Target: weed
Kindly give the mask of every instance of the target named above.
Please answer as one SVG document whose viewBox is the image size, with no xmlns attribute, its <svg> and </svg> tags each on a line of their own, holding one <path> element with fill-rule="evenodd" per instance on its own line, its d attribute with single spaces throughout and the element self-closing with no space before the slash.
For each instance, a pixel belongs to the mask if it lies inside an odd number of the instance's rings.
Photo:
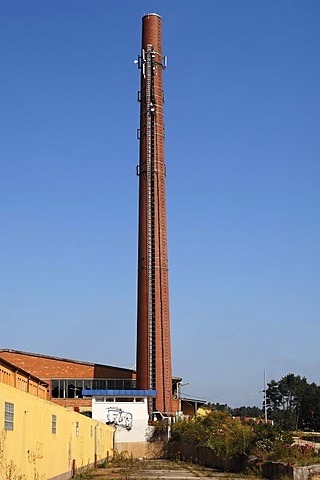
<svg viewBox="0 0 320 480">
<path fill-rule="evenodd" d="M 26 480 L 26 476 L 20 473 L 20 471 L 18 467 L 12 460 L 8 461 L 6 460 L 5 455 L 6 430 L 2 430 L 0 434 L 0 478 L 7 480 Z"/>
<path fill-rule="evenodd" d="M 87 480 L 91 479 L 92 469 L 89 465 L 89 463 L 85 466 L 83 466 L 80 468 L 78 470 L 75 476 L 76 480 Z"/>
</svg>

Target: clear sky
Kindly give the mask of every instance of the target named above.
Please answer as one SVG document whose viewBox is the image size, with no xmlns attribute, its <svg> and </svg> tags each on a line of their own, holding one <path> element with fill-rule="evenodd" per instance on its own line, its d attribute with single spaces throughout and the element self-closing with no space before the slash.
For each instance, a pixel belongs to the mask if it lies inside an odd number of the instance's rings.
<svg viewBox="0 0 320 480">
<path fill-rule="evenodd" d="M 185 393 L 232 406 L 262 404 L 264 369 L 269 381 L 294 372 L 320 384 L 320 292 L 320 162 L 320 0 L 156 0 L 2 0 L 0 4 L 0 293 L 1 347 L 128 367 L 135 364 L 136 318 L 137 216 L 138 181 L 135 172 L 138 161 L 137 131 L 139 120 L 139 71 L 133 62 L 141 48 L 141 16 L 152 11 L 162 15 L 164 52 L 168 57 L 168 69 L 164 72 L 166 139 L 168 234 L 173 366 L 174 375 L 183 376 Z"/>
</svg>

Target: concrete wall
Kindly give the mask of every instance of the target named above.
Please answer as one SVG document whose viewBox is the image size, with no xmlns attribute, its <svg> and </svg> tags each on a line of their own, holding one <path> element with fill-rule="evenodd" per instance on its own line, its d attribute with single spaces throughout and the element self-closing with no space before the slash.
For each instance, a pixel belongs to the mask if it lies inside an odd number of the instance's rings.
<svg viewBox="0 0 320 480">
<path fill-rule="evenodd" d="M 152 459 L 159 458 L 166 458 L 166 443 L 158 441 L 156 442 L 140 442 L 134 443 L 130 442 L 126 443 L 124 442 L 120 444 L 116 445 L 117 452 L 121 453 L 122 452 L 126 454 L 130 457 L 131 456 L 135 458 L 148 458 Z"/>
<path fill-rule="evenodd" d="M 8 478 L 8 469 L 14 472 L 9 478 L 17 478 L 24 475 L 26 480 L 32 479 L 45 480 L 56 478 L 61 480 L 70 478 L 73 464 L 75 463 L 77 469 L 93 466 L 95 461 L 102 461 L 112 453 L 113 439 L 113 428 L 77 413 L 67 410 L 48 401 L 39 398 L 0 382 L 0 478 Z M 5 406 L 6 402 L 14 405 L 13 431 L 4 429 Z M 52 415 L 56 416 L 56 433 L 52 433 Z"/>
<path fill-rule="evenodd" d="M 275 462 L 266 462 L 263 466 L 263 477 L 268 479 L 275 480 L 279 480 L 282 478 L 293 478 L 293 480 L 320 480 L 320 465 L 316 465 L 300 466 L 302 467 L 288 465 Z"/>
</svg>

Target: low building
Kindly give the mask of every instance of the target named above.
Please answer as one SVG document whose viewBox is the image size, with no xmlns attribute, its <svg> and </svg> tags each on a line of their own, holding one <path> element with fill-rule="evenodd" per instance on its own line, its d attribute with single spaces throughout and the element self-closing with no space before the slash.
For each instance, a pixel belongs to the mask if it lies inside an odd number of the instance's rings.
<svg viewBox="0 0 320 480">
<path fill-rule="evenodd" d="M 2 358 L 0 358 L 0 383 L 8 385 L 36 396 L 44 399 L 48 399 L 49 393 L 49 385 L 45 382 L 22 369 L 5 360 Z"/>
<path fill-rule="evenodd" d="M 150 399 L 155 398 L 157 393 L 155 390 L 84 390 L 82 395 L 92 397 L 92 417 L 98 421 L 115 427 L 114 442 L 114 447 L 119 453 L 124 451 L 131 455 L 140 457 L 153 456 L 156 445 L 148 443 L 152 438 L 154 427 L 149 425 L 148 403 Z"/>
<path fill-rule="evenodd" d="M 29 478 L 34 478 L 51 480 L 66 480 L 78 473 L 110 457 L 113 452 L 113 440 L 114 428 L 110 426 L 56 405 L 45 399 L 48 385 L 34 376 L 4 360 L 0 358 L 0 478 Z"/>
<path fill-rule="evenodd" d="M 130 369 L 84 361 L 70 359 L 10 349 L 0 349 L 0 359 L 14 365 L 17 371 L 24 371 L 31 375 L 27 388 L 31 388 L 32 382 L 42 382 L 42 387 L 37 387 L 39 391 L 46 390 L 46 398 L 51 401 L 67 408 L 91 415 L 92 407 L 91 398 L 83 396 L 82 390 L 134 390 L 136 386 L 136 372 Z M 181 397 L 181 385 L 182 379 L 178 377 L 172 377 L 172 403 L 173 411 L 168 413 L 174 417 L 179 411 L 188 416 L 193 416 L 200 405 L 206 401 Z"/>
<path fill-rule="evenodd" d="M 200 408 L 207 403 L 207 400 L 194 398 L 182 396 L 180 402 L 181 400 L 181 410 L 184 416 L 189 417 L 194 417 L 197 413 L 198 409 Z"/>
<path fill-rule="evenodd" d="M 116 389 L 120 390 L 129 389 L 134 389 L 136 385 L 136 375 L 133 370 L 89 362 L 69 359 L 40 354 L 8 349 L 0 349 L 0 358 L 8 362 L 38 378 L 47 384 L 48 392 L 48 399 L 55 403 L 73 410 L 91 413 L 91 399 L 87 398 L 83 398 L 82 389 Z"/>
</svg>

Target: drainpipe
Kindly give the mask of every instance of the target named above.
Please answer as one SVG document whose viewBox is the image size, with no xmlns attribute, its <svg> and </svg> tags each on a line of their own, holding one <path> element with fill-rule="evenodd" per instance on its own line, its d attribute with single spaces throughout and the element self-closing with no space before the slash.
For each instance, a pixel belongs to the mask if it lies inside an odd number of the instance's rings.
<svg viewBox="0 0 320 480">
<path fill-rule="evenodd" d="M 74 458 L 72 461 L 72 470 L 71 472 L 72 478 L 75 478 L 76 474 L 76 461 Z"/>
<path fill-rule="evenodd" d="M 94 428 L 94 467 L 97 468 L 97 464 L 98 442 L 98 425 L 100 424 L 96 424 Z"/>
<path fill-rule="evenodd" d="M 114 424 L 114 429 L 112 435 L 112 443 L 113 453 L 113 457 L 115 456 L 116 446 L 116 429 L 117 429 L 115 425 Z"/>
</svg>

